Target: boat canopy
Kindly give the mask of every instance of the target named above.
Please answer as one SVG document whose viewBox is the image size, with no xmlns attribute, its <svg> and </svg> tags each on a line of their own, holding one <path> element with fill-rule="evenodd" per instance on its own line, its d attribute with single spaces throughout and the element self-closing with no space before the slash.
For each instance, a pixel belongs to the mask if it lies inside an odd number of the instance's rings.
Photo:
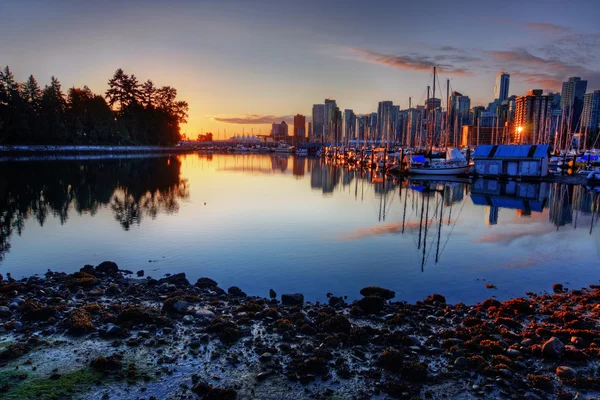
<svg viewBox="0 0 600 400">
<path fill-rule="evenodd" d="M 463 155 L 458 148 L 454 148 L 450 150 L 447 150 L 446 155 L 446 161 L 466 161 L 465 157 Z"/>
</svg>

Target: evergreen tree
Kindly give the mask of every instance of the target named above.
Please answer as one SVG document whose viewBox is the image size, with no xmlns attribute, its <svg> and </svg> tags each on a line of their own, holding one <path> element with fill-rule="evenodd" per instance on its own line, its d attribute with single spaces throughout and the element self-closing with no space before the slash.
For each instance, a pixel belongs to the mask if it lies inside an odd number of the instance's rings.
<svg viewBox="0 0 600 400">
<path fill-rule="evenodd" d="M 42 110 L 44 126 L 44 131 L 45 135 L 42 136 L 44 141 L 49 141 L 48 143 L 64 143 L 68 137 L 65 125 L 65 113 L 67 104 L 58 79 L 52 76 L 50 85 L 45 86 L 42 97 Z"/>
<path fill-rule="evenodd" d="M 146 108 L 154 108 L 156 102 L 157 90 L 152 80 L 148 80 L 142 84 L 141 89 L 141 97 L 142 105 Z"/>
</svg>

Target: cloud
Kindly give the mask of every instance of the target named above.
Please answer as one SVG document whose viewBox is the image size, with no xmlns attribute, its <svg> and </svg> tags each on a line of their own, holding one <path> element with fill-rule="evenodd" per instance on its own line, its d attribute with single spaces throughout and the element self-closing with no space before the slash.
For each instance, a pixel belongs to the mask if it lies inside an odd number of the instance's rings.
<svg viewBox="0 0 600 400">
<path fill-rule="evenodd" d="M 279 123 L 283 121 L 287 123 L 293 123 L 294 115 L 276 116 L 271 115 L 249 114 L 244 114 L 246 115 L 233 116 L 215 115 L 210 117 L 215 121 L 223 123 L 238 124 L 266 124 Z"/>
<path fill-rule="evenodd" d="M 528 22 L 524 24 L 527 28 L 540 32 L 552 34 L 562 34 L 570 31 L 568 28 L 558 25 L 550 23 L 542 22 Z"/>
<path fill-rule="evenodd" d="M 577 64 L 575 60 L 571 59 L 567 62 L 563 56 L 561 60 L 557 56 L 543 57 L 535 54 L 523 48 L 516 48 L 512 50 L 500 51 L 489 51 L 488 53 L 496 62 L 500 63 L 501 67 L 511 73 L 514 77 L 519 78 L 524 82 L 544 89 L 553 90 L 559 90 L 563 82 L 569 77 L 578 76 L 588 80 L 588 87 L 592 88 L 600 85 L 600 71 L 593 69 L 581 64 Z"/>
<path fill-rule="evenodd" d="M 436 65 L 440 73 L 459 75 L 469 75 L 470 71 L 462 67 L 456 67 L 450 64 L 439 63 L 434 59 L 425 56 L 417 55 L 398 55 L 382 53 L 362 48 L 350 48 L 350 57 L 371 63 L 389 66 L 400 69 L 419 71 L 430 71 Z M 450 56 L 443 56 L 442 61 L 450 60 Z M 460 60 L 460 56 L 453 56 Z"/>
</svg>

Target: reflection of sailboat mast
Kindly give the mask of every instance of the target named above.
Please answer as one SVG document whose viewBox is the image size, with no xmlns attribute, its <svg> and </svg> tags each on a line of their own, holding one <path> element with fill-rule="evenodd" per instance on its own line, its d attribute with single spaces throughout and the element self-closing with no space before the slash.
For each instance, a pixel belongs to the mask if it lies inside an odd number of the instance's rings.
<svg viewBox="0 0 600 400">
<path fill-rule="evenodd" d="M 418 249 L 422 248 L 421 247 L 421 243 L 422 231 L 423 223 L 424 205 L 424 199 L 421 199 L 421 208 L 420 221 L 419 232 L 418 245 Z M 418 196 L 417 198 L 417 203 L 418 201 Z"/>
<path fill-rule="evenodd" d="M 404 234 L 405 230 L 406 209 L 407 205 L 407 201 L 408 189 L 406 189 L 405 192 L 404 209 L 403 213 L 402 230 L 402 234 Z M 400 185 L 400 195 L 401 197 L 402 189 L 402 185 Z"/>
<path fill-rule="evenodd" d="M 439 260 L 439 253 L 441 234 L 441 230 L 443 214 L 443 210 L 445 194 L 446 187 L 444 184 L 444 189 L 443 189 L 441 202 L 440 209 L 440 215 L 438 227 L 438 238 L 436 252 L 436 264 Z"/>
<path fill-rule="evenodd" d="M 422 268 L 420 270 L 424 271 L 425 258 L 426 250 L 426 245 L 428 226 L 429 205 L 429 194 L 427 197 L 427 205 L 424 234 L 423 245 Z"/>
</svg>

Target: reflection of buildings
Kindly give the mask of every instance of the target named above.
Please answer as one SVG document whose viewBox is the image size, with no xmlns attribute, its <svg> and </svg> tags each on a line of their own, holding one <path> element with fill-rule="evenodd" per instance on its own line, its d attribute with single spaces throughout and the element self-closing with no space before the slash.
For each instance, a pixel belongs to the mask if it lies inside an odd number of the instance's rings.
<svg viewBox="0 0 600 400">
<path fill-rule="evenodd" d="M 306 170 L 307 158 L 303 157 L 294 157 L 293 160 L 293 175 L 299 177 L 304 176 L 305 170 Z"/>
<path fill-rule="evenodd" d="M 289 156 L 285 155 L 286 156 L 276 155 L 270 155 L 271 159 L 272 167 L 273 170 L 279 170 L 284 173 L 287 169 L 288 165 Z"/>
<path fill-rule="evenodd" d="M 527 183 L 511 181 L 507 182 L 501 182 L 494 180 L 478 179 L 473 184 L 471 190 L 471 200 L 476 205 L 485 206 L 485 218 L 486 224 L 495 225 L 498 221 L 498 212 L 500 208 L 522 210 L 522 213 L 528 215 L 533 211 L 541 213 L 546 203 L 548 196 L 548 183 Z"/>
<path fill-rule="evenodd" d="M 311 188 L 316 189 L 322 189 L 323 193 L 332 193 L 335 188 L 339 183 L 340 179 L 340 168 L 332 165 L 325 164 L 320 158 L 316 160 L 311 160 L 312 165 L 311 176 Z"/>
<path fill-rule="evenodd" d="M 495 225 L 498 223 L 499 207 L 495 206 L 485 206 L 484 209 L 484 220 L 485 224 L 491 225 Z"/>
</svg>

